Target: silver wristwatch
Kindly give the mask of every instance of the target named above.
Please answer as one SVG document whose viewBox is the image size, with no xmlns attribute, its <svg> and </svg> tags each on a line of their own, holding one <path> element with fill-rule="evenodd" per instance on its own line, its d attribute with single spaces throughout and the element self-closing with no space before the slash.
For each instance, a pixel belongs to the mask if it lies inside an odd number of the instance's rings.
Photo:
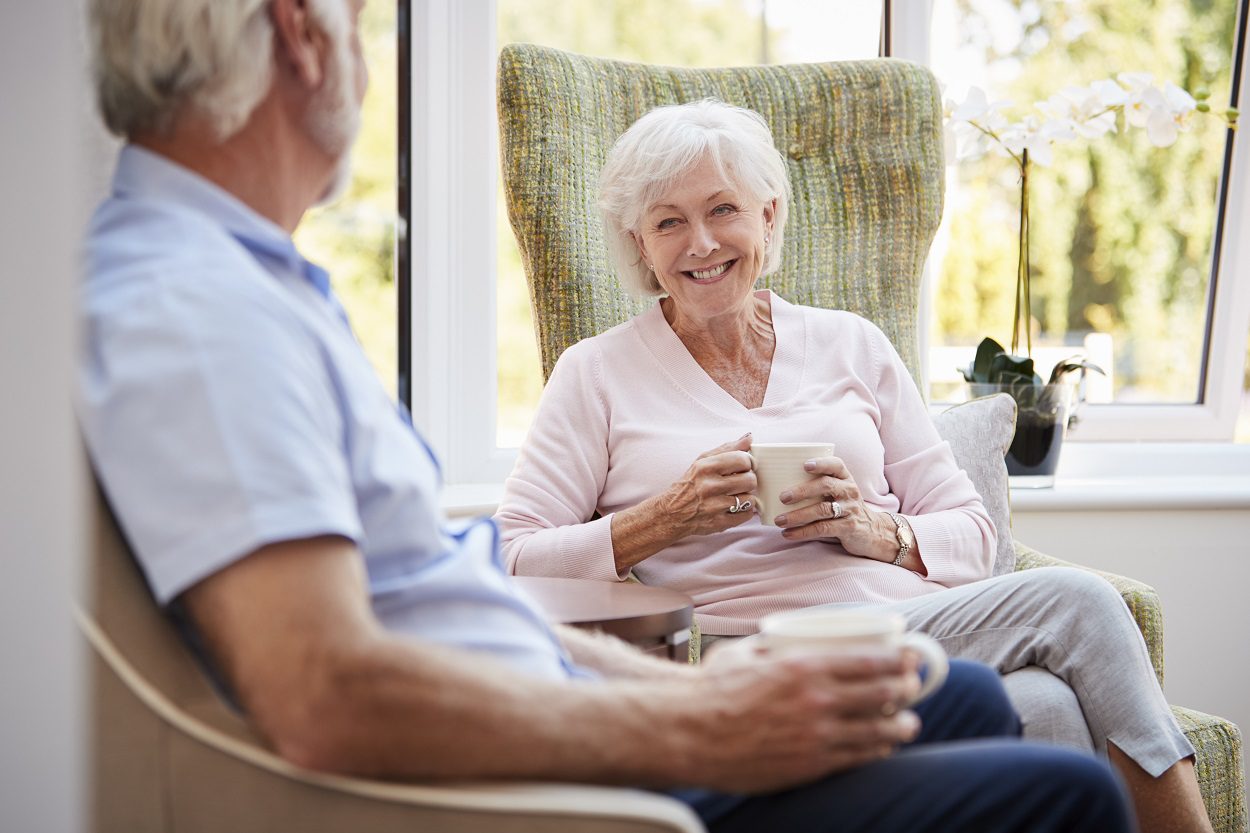
<svg viewBox="0 0 1250 833">
<path fill-rule="evenodd" d="M 904 561 L 914 546 L 914 534 L 910 526 L 900 515 L 893 513 L 888 513 L 896 525 L 896 533 L 899 550 L 897 555 L 892 564 L 901 567 Z"/>
</svg>

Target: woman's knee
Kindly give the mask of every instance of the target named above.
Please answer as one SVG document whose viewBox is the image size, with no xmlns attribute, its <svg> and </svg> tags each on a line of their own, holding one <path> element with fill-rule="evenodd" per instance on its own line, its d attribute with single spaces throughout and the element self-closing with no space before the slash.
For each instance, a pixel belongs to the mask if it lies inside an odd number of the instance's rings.
<svg viewBox="0 0 1250 833">
<path fill-rule="evenodd" d="M 1121 594 L 1107 581 L 1095 573 L 1071 567 L 1049 567 L 1029 572 L 1037 574 L 1031 577 L 1044 586 L 1047 595 L 1060 600 L 1082 611 L 1093 609 L 1103 611 L 1128 612 Z"/>
</svg>

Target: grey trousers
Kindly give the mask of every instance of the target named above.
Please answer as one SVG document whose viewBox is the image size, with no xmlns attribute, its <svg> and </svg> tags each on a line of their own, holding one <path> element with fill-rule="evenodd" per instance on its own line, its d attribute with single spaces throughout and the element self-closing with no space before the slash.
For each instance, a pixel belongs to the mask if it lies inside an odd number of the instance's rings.
<svg viewBox="0 0 1250 833">
<path fill-rule="evenodd" d="M 1105 752 L 1108 740 L 1154 777 L 1195 751 L 1176 723 L 1156 679 L 1143 638 L 1121 596 L 1109 583 L 1094 574 L 1071 568 L 1055 567 L 1017 572 L 908 600 L 871 607 L 897 611 L 906 617 L 910 628 L 934 636 L 950 656 L 980 661 L 997 669 L 1023 722 L 1025 737 Z"/>
<path fill-rule="evenodd" d="M 997 669 L 1023 723 L 1025 738 L 1105 753 L 1108 740 L 1154 777 L 1195 752 L 1173 717 L 1155 677 L 1142 636 L 1120 594 L 1102 578 L 1078 569 L 1054 567 L 1017 572 L 903 601 L 884 604 L 840 605 L 897 611 L 906 617 L 910 628 L 934 636 L 950 656 L 979 661 Z"/>
</svg>

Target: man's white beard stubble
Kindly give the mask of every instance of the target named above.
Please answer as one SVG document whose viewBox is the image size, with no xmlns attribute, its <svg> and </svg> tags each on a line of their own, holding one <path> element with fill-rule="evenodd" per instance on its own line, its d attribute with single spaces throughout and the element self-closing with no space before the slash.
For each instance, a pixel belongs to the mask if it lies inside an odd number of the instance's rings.
<svg viewBox="0 0 1250 833">
<path fill-rule="evenodd" d="M 328 68 L 325 82 L 312 103 L 307 115 L 307 126 L 314 140 L 324 152 L 337 158 L 335 169 L 331 180 L 318 200 L 316 205 L 324 205 L 339 199 L 351 181 L 351 149 L 359 130 L 361 120 L 360 105 L 356 100 L 353 80 L 354 76 L 352 52 L 348 34 L 335 39 L 331 64 Z"/>
</svg>

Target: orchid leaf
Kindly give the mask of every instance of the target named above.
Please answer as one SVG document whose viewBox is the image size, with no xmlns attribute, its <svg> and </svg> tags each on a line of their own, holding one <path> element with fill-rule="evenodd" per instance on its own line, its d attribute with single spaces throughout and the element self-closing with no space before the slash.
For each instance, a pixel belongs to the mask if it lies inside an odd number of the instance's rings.
<svg viewBox="0 0 1250 833">
<path fill-rule="evenodd" d="M 1059 382 L 1063 376 L 1068 373 L 1077 371 L 1088 372 L 1095 372 L 1105 377 L 1105 372 L 1102 368 L 1080 356 L 1074 356 L 1058 363 L 1052 371 L 1049 382 L 1053 384 Z"/>
</svg>

